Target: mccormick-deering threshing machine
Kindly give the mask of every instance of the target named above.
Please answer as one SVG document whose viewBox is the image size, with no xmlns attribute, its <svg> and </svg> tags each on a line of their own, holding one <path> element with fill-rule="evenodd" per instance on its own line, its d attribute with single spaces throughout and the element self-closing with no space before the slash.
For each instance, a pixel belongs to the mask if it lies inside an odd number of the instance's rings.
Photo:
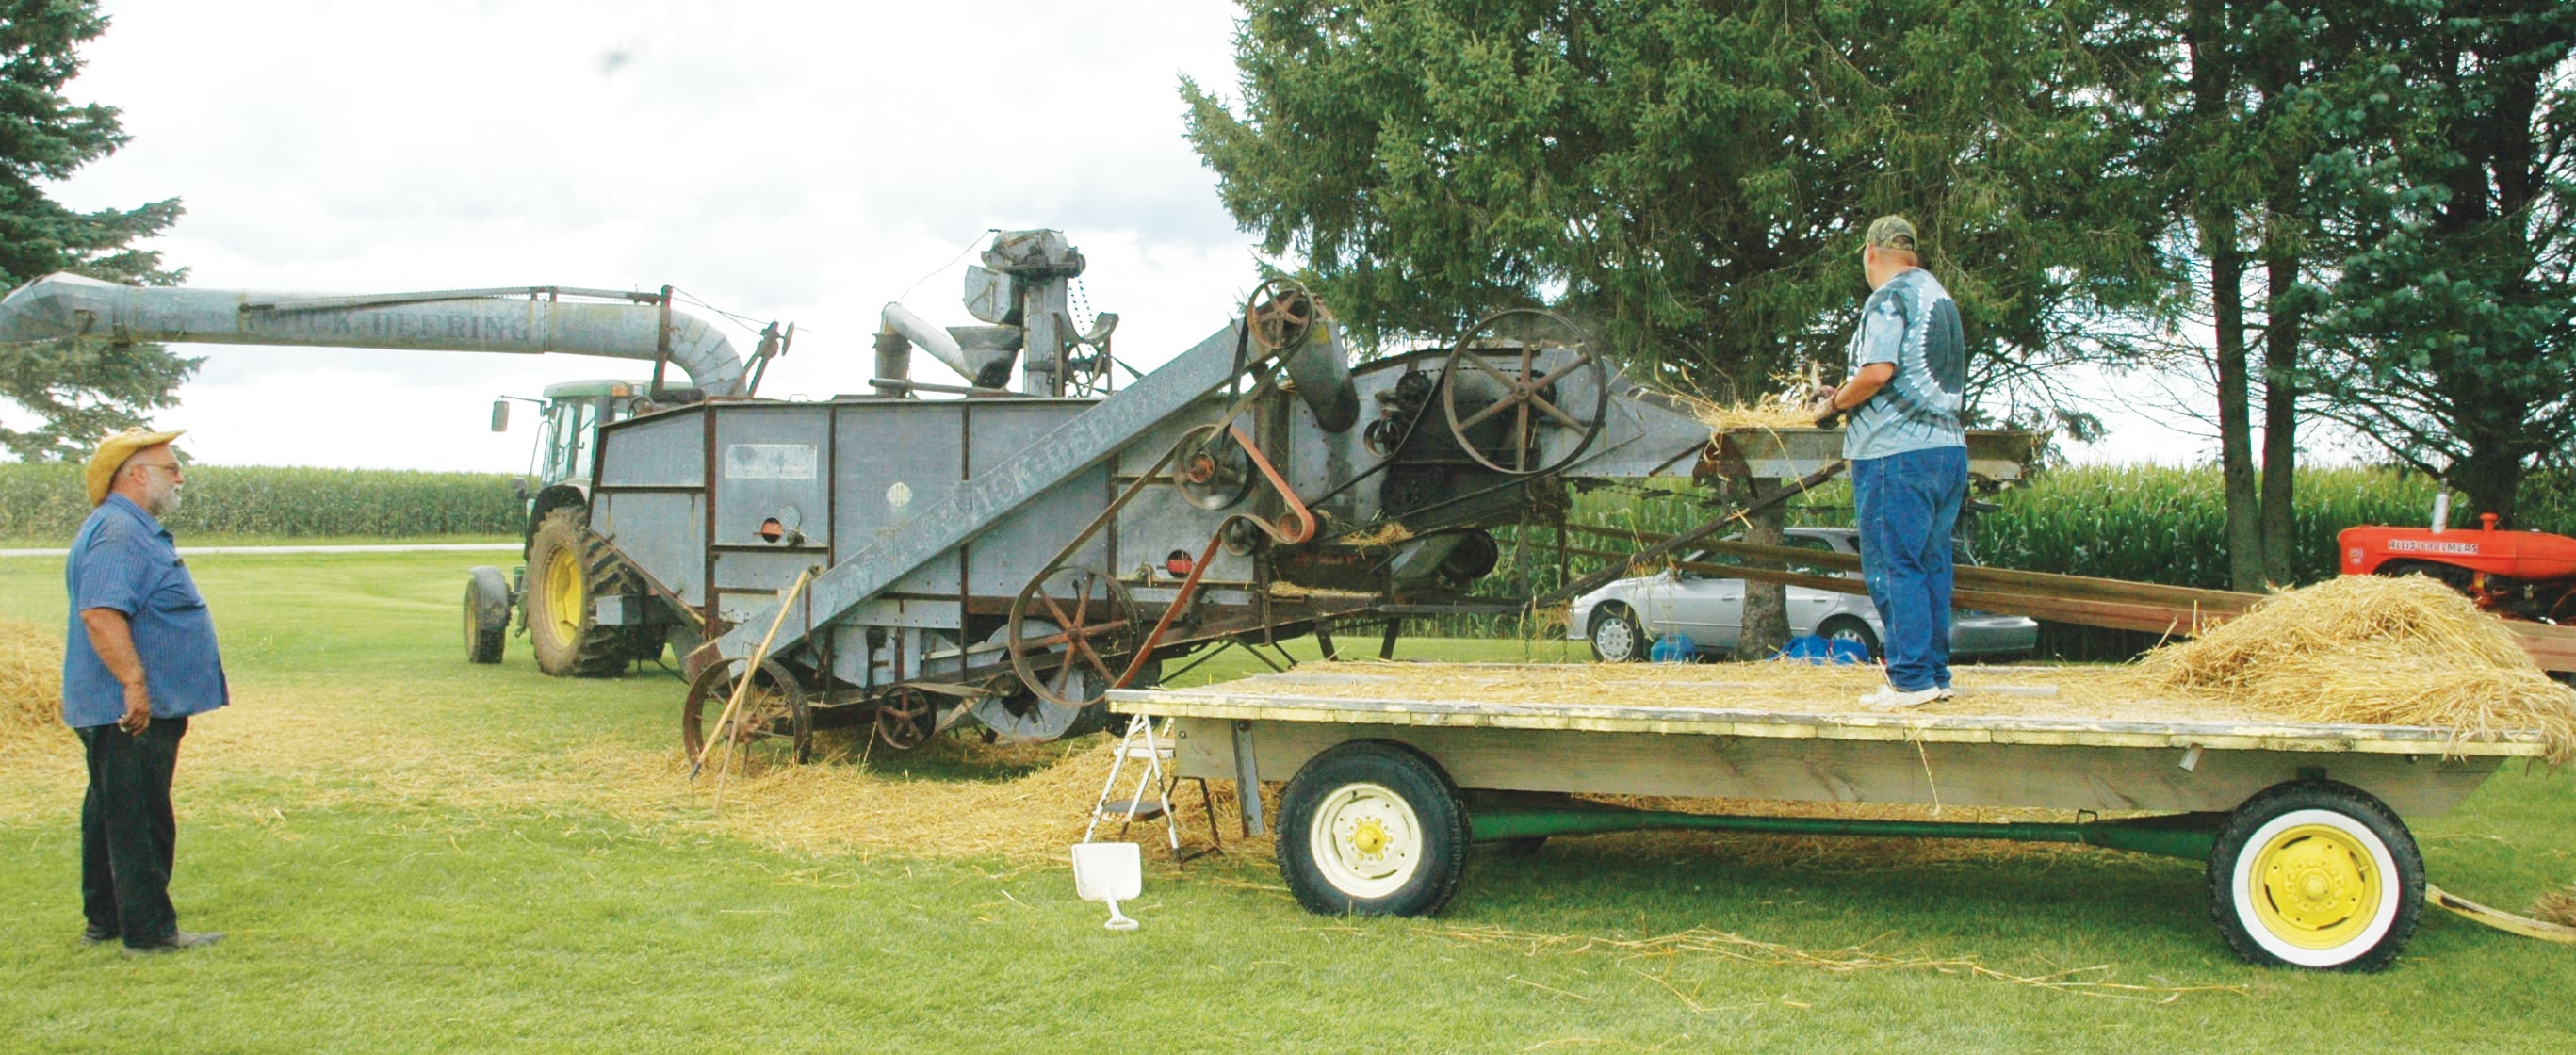
<svg viewBox="0 0 2576 1055">
<path fill-rule="evenodd" d="M 937 326 L 900 305 L 886 306 L 866 392 L 813 401 L 757 398 L 758 379 L 793 331 L 769 326 L 748 363 L 708 326 L 674 309 L 671 294 L 527 287 L 358 296 L 122 287 L 62 275 L 34 281 L 0 302 L 0 341 L 86 339 L 582 353 L 653 361 L 653 381 L 560 400 L 548 434 L 556 449 L 530 498 L 524 582 L 477 568 L 462 606 L 469 657 L 492 661 L 514 606 L 548 673 L 611 674 L 670 645 L 689 658 L 682 732 L 694 757 L 712 742 L 806 758 L 816 725 L 867 723 L 890 748 L 905 749 L 970 718 L 1002 736 L 1044 740 L 1090 727 L 1109 688 L 1155 684 L 1162 663 L 1220 643 L 1269 644 L 1351 621 L 1383 622 L 1388 646 L 1404 617 L 1527 607 L 1470 595 L 1501 557 L 1490 527 L 1560 518 L 1573 481 L 1719 473 L 1784 478 L 1833 461 L 1830 450 L 1747 458 L 1679 401 L 1630 381 L 1560 316 L 1509 311 L 1471 327 L 1450 345 L 1353 364 L 1329 311 L 1291 281 L 1265 283 L 1235 321 L 1146 373 L 1112 356 L 1113 313 L 1077 325 L 1069 294 L 1085 260 L 1055 230 L 1000 232 L 964 281 L 971 326 Z M 2029 444 L 1984 457 L 1972 435 L 1972 472 L 2000 482 L 2025 471 Z M 955 369 L 965 386 L 913 379 L 915 349 Z M 670 366 L 688 374 L 687 388 L 664 383 Z M 747 677 L 739 712 L 720 718 Z"/>
</svg>

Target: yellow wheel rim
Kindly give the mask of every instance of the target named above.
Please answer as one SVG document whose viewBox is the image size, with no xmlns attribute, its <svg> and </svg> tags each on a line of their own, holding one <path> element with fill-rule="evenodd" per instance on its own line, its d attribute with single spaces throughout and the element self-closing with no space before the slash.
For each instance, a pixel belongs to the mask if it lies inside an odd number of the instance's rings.
<svg viewBox="0 0 2576 1055">
<path fill-rule="evenodd" d="M 580 634 L 584 587 L 579 562 L 569 546 L 551 553 L 545 572 L 544 588 L 549 604 L 549 621 L 558 640 L 565 643 L 577 640 Z"/>
<path fill-rule="evenodd" d="M 2354 940 L 2370 927 L 2386 894 L 2369 849 L 2351 833 L 2330 825 L 2310 824 L 2285 828 L 2259 849 L 2249 880 L 2255 912 L 2260 923 L 2279 940 L 2306 949 L 2331 949 Z"/>
</svg>

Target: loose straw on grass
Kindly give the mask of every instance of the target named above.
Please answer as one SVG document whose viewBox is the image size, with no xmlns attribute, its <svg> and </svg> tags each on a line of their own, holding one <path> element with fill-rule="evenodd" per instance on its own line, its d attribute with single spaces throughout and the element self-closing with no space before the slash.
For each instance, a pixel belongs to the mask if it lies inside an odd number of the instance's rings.
<svg viewBox="0 0 2576 1055">
<path fill-rule="evenodd" d="M 1992 968 L 1974 957 L 1883 954 L 1857 946 L 1818 953 L 1702 927 L 1641 939 L 1618 939 L 1594 936 L 1537 934 L 1488 925 L 1436 925 L 1426 928 L 1431 934 L 1468 944 L 1517 947 L 1526 955 L 1605 953 L 1622 961 L 1675 958 L 1684 955 L 1703 955 L 1765 966 L 1796 966 L 1837 974 L 1883 971 L 1928 970 L 2093 997 L 2171 1003 L 2191 992 L 2223 992 L 2250 996 L 2246 987 L 2229 985 L 2151 986 L 2093 980 L 2114 968 L 2107 964 L 2037 975 L 2023 975 Z M 1684 998 L 1696 1013 L 1705 1009 Z"/>
<path fill-rule="evenodd" d="M 2565 889 L 2544 893 L 2534 903 L 2529 913 L 2534 918 L 2544 922 L 2570 927 L 2576 927 L 2576 884 Z"/>
</svg>

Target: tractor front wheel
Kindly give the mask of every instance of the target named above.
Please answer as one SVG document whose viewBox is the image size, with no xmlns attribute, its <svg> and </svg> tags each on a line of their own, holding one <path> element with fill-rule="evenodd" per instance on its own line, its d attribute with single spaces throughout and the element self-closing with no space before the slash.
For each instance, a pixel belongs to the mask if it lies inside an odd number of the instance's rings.
<svg viewBox="0 0 2576 1055">
<path fill-rule="evenodd" d="M 621 674 L 637 652 L 627 628 L 598 622 L 596 599 L 630 592 L 632 580 L 613 548 L 586 528 L 583 507 L 574 506 L 550 511 L 536 531 L 529 551 L 524 604 L 532 647 L 539 669 L 550 676 L 611 677 Z"/>
</svg>

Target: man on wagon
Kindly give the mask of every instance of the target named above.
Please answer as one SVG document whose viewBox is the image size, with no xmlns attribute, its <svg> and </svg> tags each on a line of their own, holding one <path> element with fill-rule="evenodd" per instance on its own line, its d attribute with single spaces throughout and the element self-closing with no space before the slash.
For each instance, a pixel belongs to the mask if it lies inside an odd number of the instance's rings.
<svg viewBox="0 0 2576 1055">
<path fill-rule="evenodd" d="M 1847 355 L 1854 371 L 1850 381 L 1823 394 L 1815 406 L 1821 420 L 1848 413 L 1843 455 L 1850 464 L 1865 583 L 1885 628 L 1883 646 L 1889 683 L 1859 702 L 1872 707 L 1913 707 L 1952 695 L 1948 662 L 1953 568 L 1952 537 L 1966 488 L 1966 445 L 1961 415 L 1965 377 L 1965 348 L 1957 306 L 1942 285 L 1922 267 L 1914 226 L 1900 215 L 1887 215 L 1868 225 L 1863 252 L 1864 271 L 1871 290 Z"/>
</svg>

